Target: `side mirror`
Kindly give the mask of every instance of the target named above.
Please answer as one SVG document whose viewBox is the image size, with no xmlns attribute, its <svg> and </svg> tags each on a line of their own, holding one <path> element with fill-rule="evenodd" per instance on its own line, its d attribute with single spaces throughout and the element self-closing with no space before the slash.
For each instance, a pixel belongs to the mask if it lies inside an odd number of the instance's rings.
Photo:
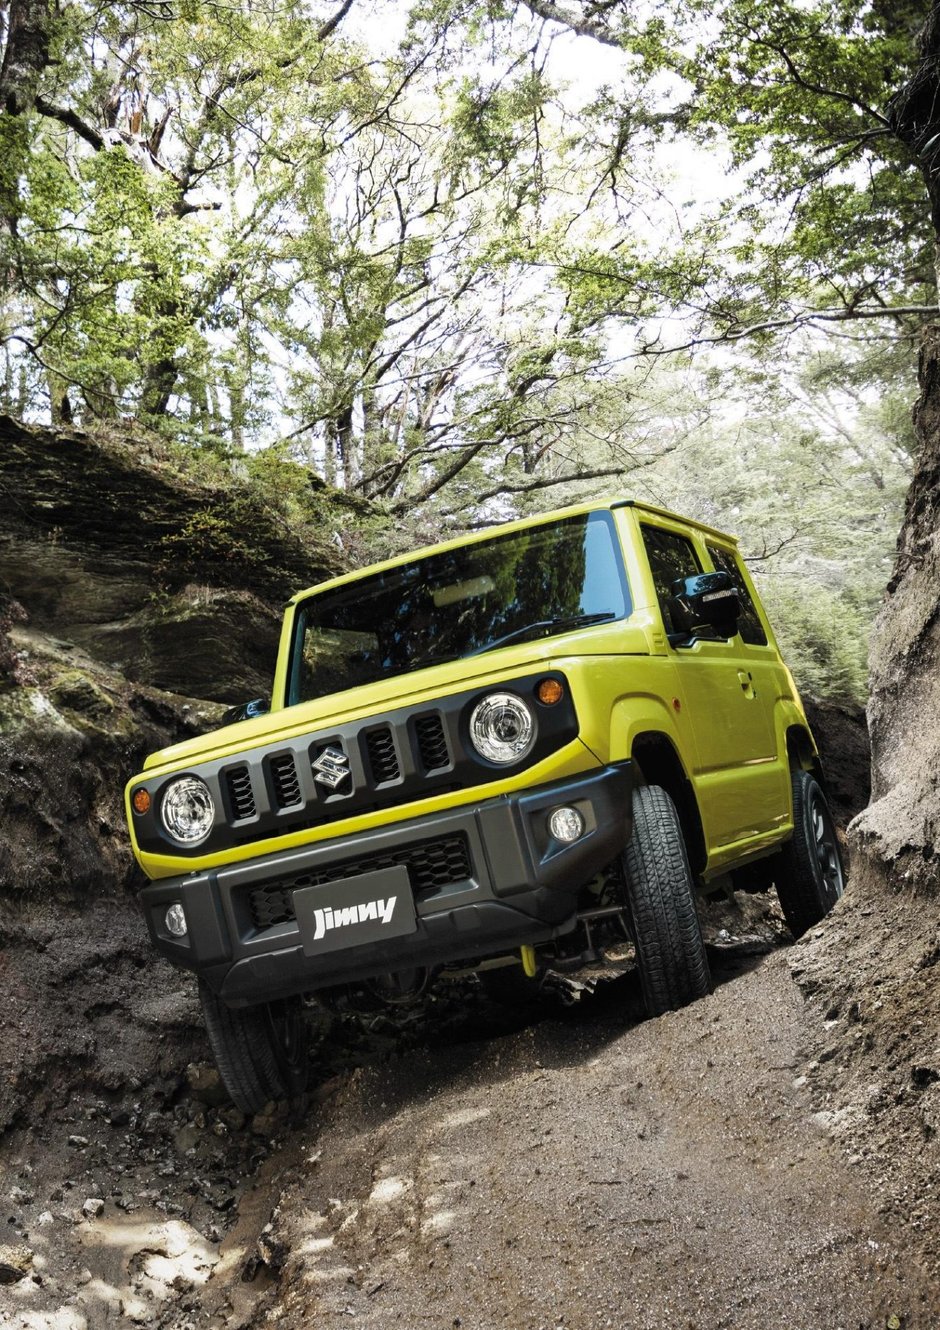
<svg viewBox="0 0 940 1330">
<path fill-rule="evenodd" d="M 251 719 L 267 714 L 270 710 L 269 700 L 265 698 L 257 698 L 250 701 L 232 707 L 225 711 L 220 720 L 220 726 L 232 724 Z"/>
<path fill-rule="evenodd" d="M 672 594 L 668 603 L 676 630 L 685 638 L 693 637 L 704 628 L 712 630 L 724 639 L 735 635 L 740 611 L 740 601 L 738 591 L 730 575 L 724 570 L 677 579 L 672 585 Z"/>
</svg>

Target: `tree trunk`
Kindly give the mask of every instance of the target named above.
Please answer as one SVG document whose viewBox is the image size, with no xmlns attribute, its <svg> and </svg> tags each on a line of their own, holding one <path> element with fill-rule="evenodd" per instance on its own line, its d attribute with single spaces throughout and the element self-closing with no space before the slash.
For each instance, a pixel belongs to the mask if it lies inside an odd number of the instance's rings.
<svg viewBox="0 0 940 1330">
<path fill-rule="evenodd" d="M 175 360 L 170 357 L 163 357 L 148 369 L 145 380 L 141 400 L 140 414 L 144 420 L 151 423 L 156 419 L 166 415 L 170 400 L 176 385 L 179 371 Z"/>
<path fill-rule="evenodd" d="M 8 11 L 2 64 L 0 68 L 0 110 L 12 115 L 18 115 L 32 109 L 38 89 L 39 80 L 49 61 L 49 47 L 52 24 L 52 11 L 49 0 L 10 0 Z"/>
<path fill-rule="evenodd" d="M 930 203 L 931 216 L 935 237 L 940 237 L 940 101 L 940 4 L 934 3 L 917 39 L 917 49 L 920 60 L 910 79 L 890 101 L 888 111 L 892 129 L 916 159 L 924 179 Z"/>
</svg>

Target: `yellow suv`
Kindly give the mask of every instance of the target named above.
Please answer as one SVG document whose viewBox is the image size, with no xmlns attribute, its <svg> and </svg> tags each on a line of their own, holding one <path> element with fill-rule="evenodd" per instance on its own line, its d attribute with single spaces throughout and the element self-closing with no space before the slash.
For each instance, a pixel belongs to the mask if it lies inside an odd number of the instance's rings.
<svg viewBox="0 0 940 1330">
<path fill-rule="evenodd" d="M 247 703 L 224 729 L 153 754 L 126 789 L 134 853 L 151 882 L 140 895 L 153 943 L 170 961 L 197 972 L 209 1039 L 233 1102 L 248 1111 L 301 1088 L 306 1063 L 302 994 L 355 984 L 391 1001 L 411 1000 L 440 972 L 475 969 L 494 991 L 537 985 L 542 970 L 596 959 L 613 940 L 632 941 L 649 1013 L 676 1008 L 706 993 L 711 982 L 694 897 L 727 884 L 775 887 L 795 935 L 823 917 L 843 891 L 843 873 L 816 748 L 798 694 L 732 536 L 651 506 L 619 499 L 519 521 L 370 567 L 300 593 L 287 606 L 270 704 Z"/>
</svg>

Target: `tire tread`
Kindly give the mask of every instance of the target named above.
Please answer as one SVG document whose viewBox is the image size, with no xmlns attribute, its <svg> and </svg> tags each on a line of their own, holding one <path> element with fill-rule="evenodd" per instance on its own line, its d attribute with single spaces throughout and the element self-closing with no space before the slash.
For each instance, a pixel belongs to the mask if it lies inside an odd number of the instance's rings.
<svg viewBox="0 0 940 1330">
<path fill-rule="evenodd" d="M 257 1113 L 270 1101 L 284 1098 L 287 1093 L 272 1044 L 271 1031 L 263 1008 L 229 1009 L 204 982 L 200 982 L 200 998 L 210 1045 L 224 1086 L 235 1106 L 247 1114 Z"/>
<path fill-rule="evenodd" d="M 796 768 L 791 774 L 794 835 L 781 849 L 776 880 L 778 898 L 787 923 L 795 938 L 799 938 L 810 928 L 821 921 L 832 907 L 822 896 L 818 876 L 818 865 L 815 859 L 815 847 L 808 834 L 807 821 L 811 792 L 815 786 L 824 803 L 825 798 L 814 777 L 802 768 Z"/>
<path fill-rule="evenodd" d="M 633 792 L 634 828 L 624 855 L 629 906 L 632 919 L 642 985 L 649 1015 L 657 1015 L 680 1007 L 708 993 L 712 985 L 682 832 L 675 806 L 667 791 L 657 786 L 641 786 Z"/>
</svg>

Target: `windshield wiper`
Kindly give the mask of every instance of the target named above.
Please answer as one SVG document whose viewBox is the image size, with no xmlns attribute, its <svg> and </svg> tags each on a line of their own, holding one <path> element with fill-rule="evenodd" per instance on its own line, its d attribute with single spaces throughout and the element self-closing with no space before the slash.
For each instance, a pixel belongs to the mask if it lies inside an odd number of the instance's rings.
<svg viewBox="0 0 940 1330">
<path fill-rule="evenodd" d="M 409 668 L 414 669 L 420 669 L 443 663 L 447 663 L 460 658 L 453 650 L 449 651 L 429 654 L 422 656 L 409 662 Z"/>
<path fill-rule="evenodd" d="M 545 629 L 563 629 L 580 627 L 617 618 L 615 611 L 597 613 L 562 616 L 538 621 L 524 625 L 467 654 L 470 655 L 481 654 L 507 644 L 529 633 Z"/>
</svg>

